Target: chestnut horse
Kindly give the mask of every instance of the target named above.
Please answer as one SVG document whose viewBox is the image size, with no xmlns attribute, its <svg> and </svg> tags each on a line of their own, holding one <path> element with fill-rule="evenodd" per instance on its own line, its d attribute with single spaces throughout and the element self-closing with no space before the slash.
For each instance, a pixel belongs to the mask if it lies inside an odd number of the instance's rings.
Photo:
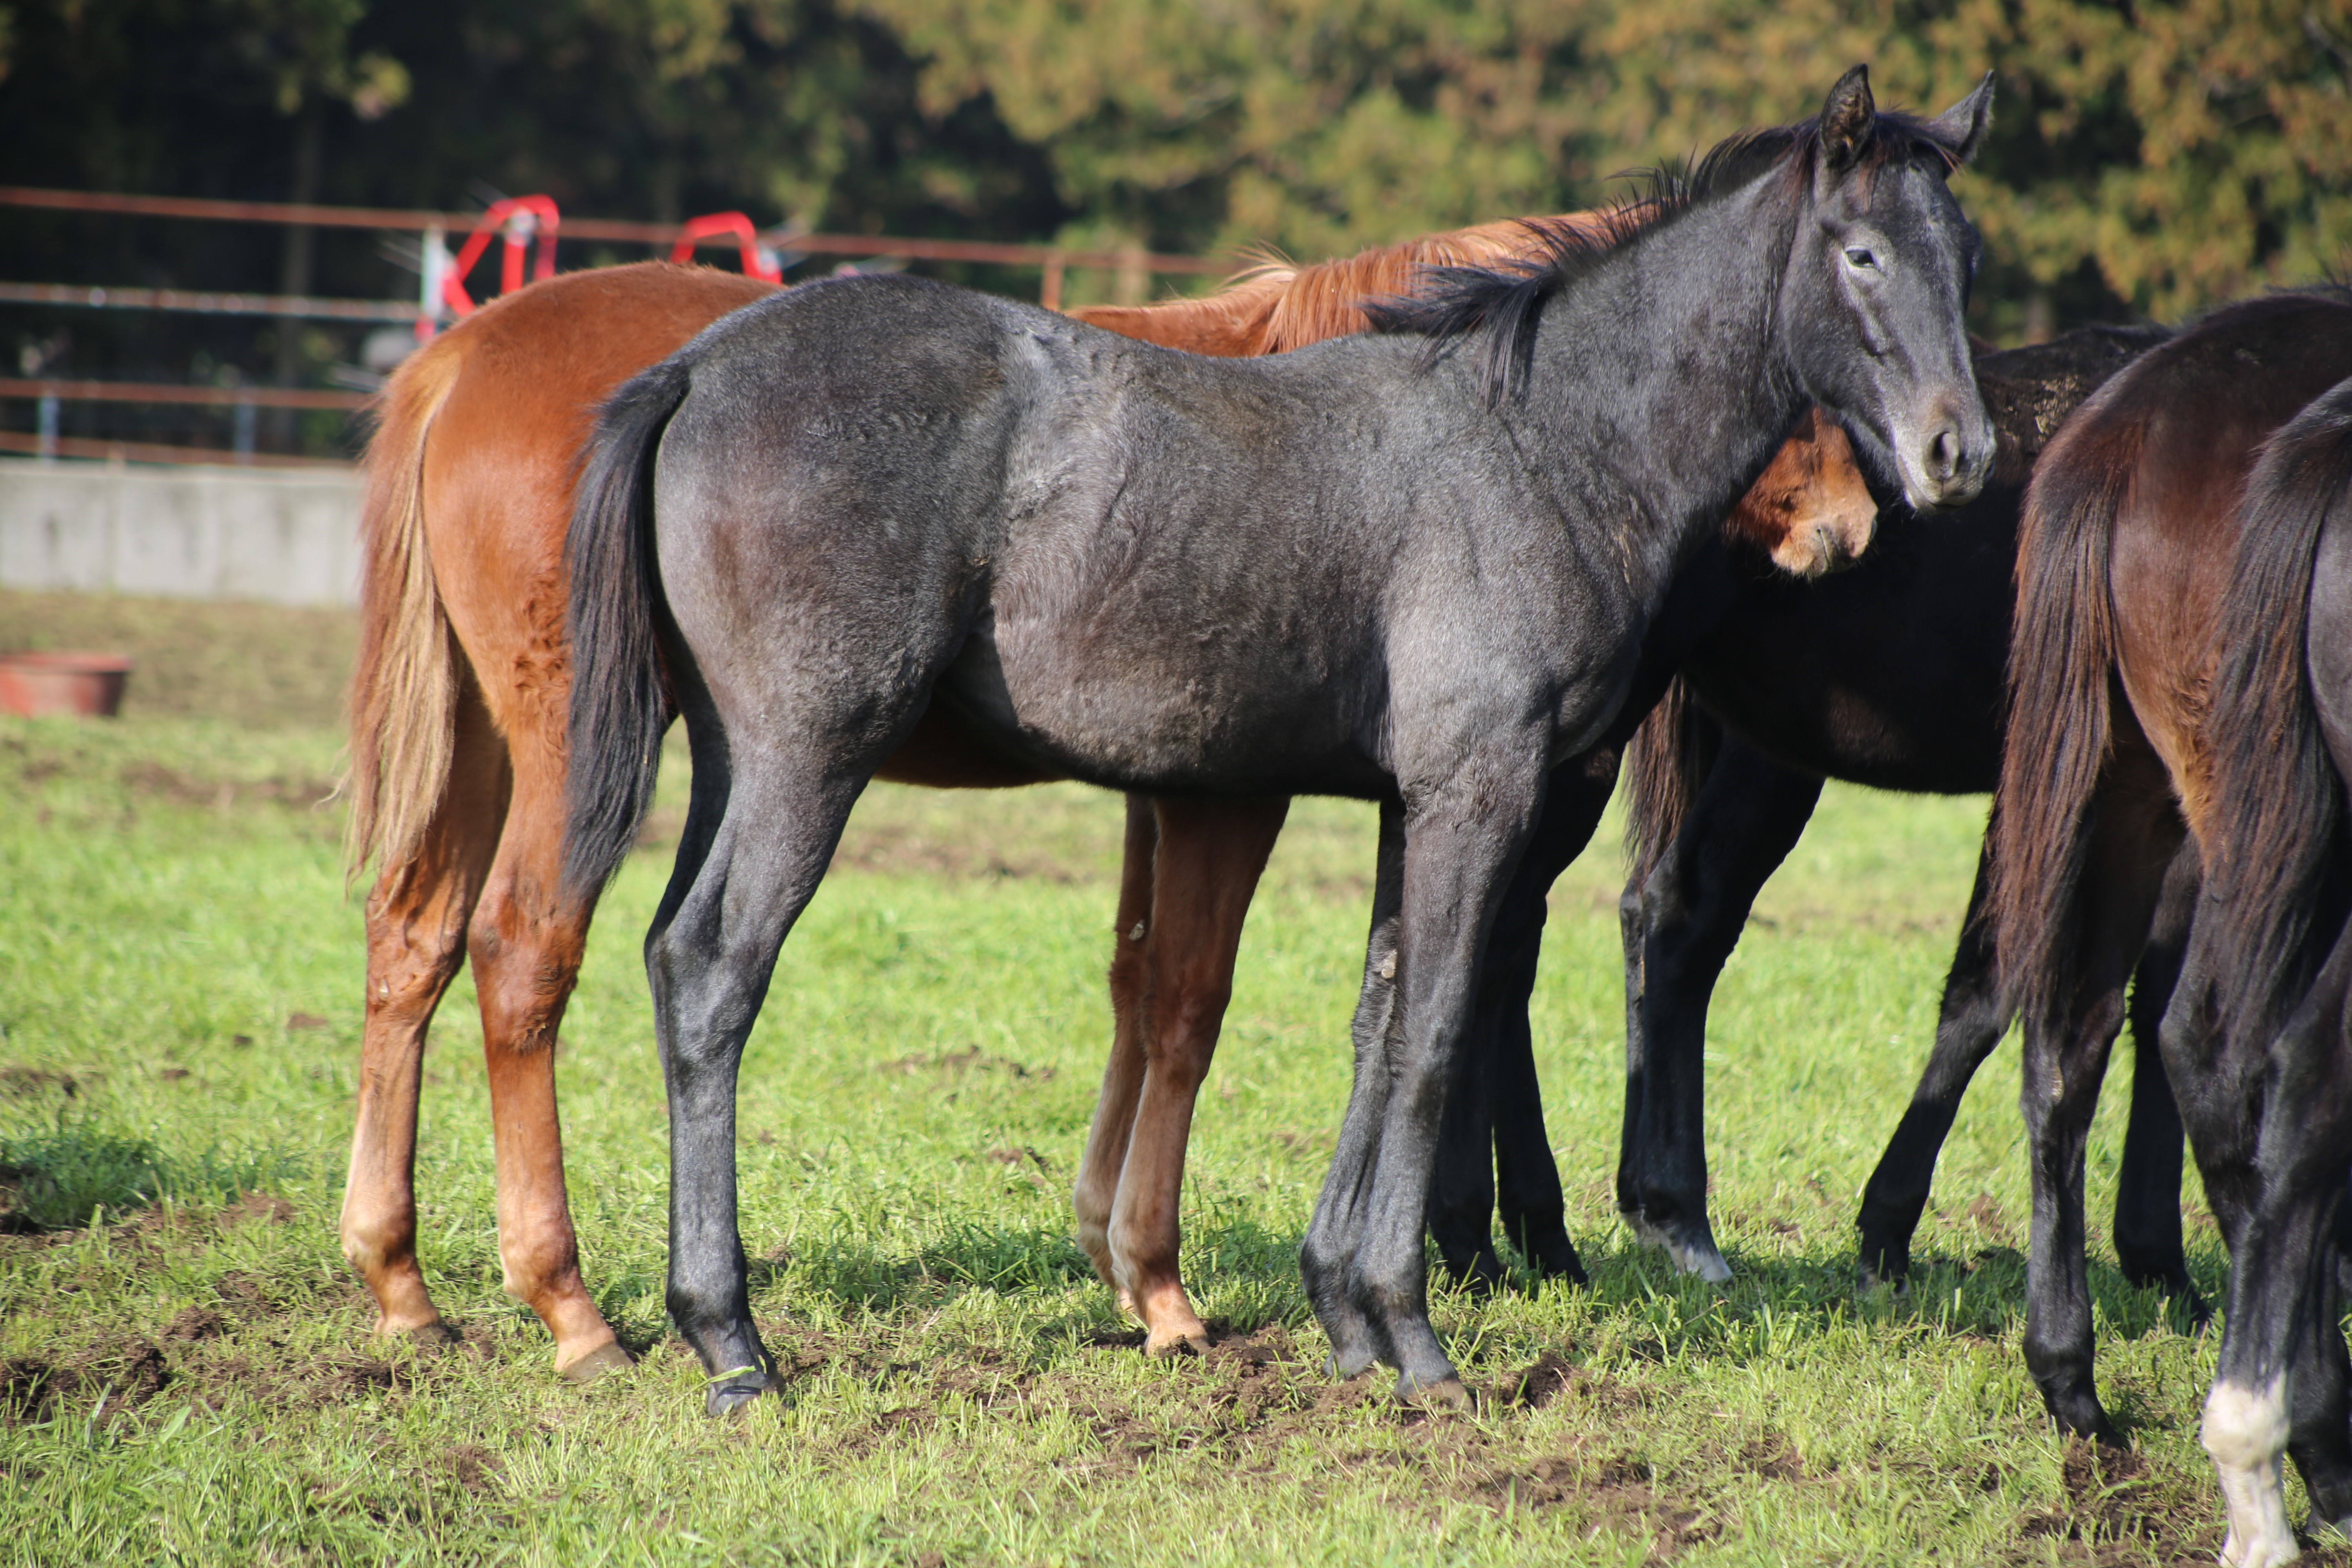
<svg viewBox="0 0 2352 1568">
<path fill-rule="evenodd" d="M 2126 1014 L 2125 985 L 2160 905 L 2196 896 L 2201 841 L 2214 817 L 2214 733 L 2205 725 L 2216 659 L 2230 641 L 2275 631 L 2231 616 L 2234 553 L 2262 545 L 2241 532 L 2240 499 L 2262 444 L 2313 399 L 2352 371 L 2352 295 L 2307 292 L 2273 296 L 2221 310 L 2147 355 L 2095 394 L 2046 451 L 2029 494 L 2020 552 L 2009 737 L 1994 809 L 1991 909 L 2000 974 L 2025 1026 L 2024 1094 L 2035 1190 L 2025 1354 L 2051 1413 L 2065 1430 L 2113 1439 L 2094 1386 L 2092 1316 L 2084 1270 L 2083 1151 L 2110 1046 Z M 2233 1560 L 2277 1562 L 2281 1544 L 2246 1497 L 2276 1495 L 2279 1443 L 2295 1456 L 2321 1521 L 2352 1521 L 2352 1455 L 2341 1400 L 2341 1340 L 2309 1353 L 2330 1367 L 2289 1416 L 2267 1390 L 2218 1383 L 2203 1434 L 2231 1491 Z M 2263 1199 L 2251 1151 L 2259 1093 L 2219 1070 L 2204 984 L 2186 966 L 2163 1026 L 2164 1059 L 2225 1238 L 2239 1251 Z M 2221 1364 L 2237 1365 L 2227 1344 L 2252 1329 L 2232 1311 Z M 2272 1284 L 2235 1282 L 2232 1302 Z"/>
<path fill-rule="evenodd" d="M 352 687 L 351 868 L 378 867 L 369 902 L 365 1027 L 357 1121 L 341 1226 L 342 1247 L 379 1305 L 378 1331 L 446 1337 L 415 1258 L 414 1154 L 423 1049 L 430 1018 L 462 962 L 474 963 L 492 1100 L 505 1288 L 533 1309 L 555 1336 L 558 1370 L 581 1380 L 628 1361 L 583 1286 L 565 1194 L 553 1072 L 556 1030 L 575 980 L 593 907 L 559 893 L 568 689 L 562 552 L 577 456 L 601 399 L 722 315 L 772 292 L 767 284 L 712 270 L 643 263 L 535 283 L 485 308 L 411 357 L 386 386 L 367 463 L 362 651 Z M 1114 1044 L 1075 1195 L 1082 1242 L 1102 1276 L 1145 1321 L 1154 1352 L 1203 1341 L 1177 1275 L 1177 1205 L 1191 1110 L 1221 1022 L 1244 912 L 1284 816 L 1284 803 L 1132 799 L 1111 969 Z M 1416 241 L 1311 268 L 1260 267 L 1207 299 L 1074 312 L 1127 335 L 1228 356 L 1270 353 L 1364 327 L 1360 302 L 1402 290 L 1423 266 L 1490 258 L 1527 249 L 1530 231 L 1513 222 Z M 1826 423 L 1787 447 L 1726 525 L 1794 573 L 1820 572 L 1866 542 L 1872 510 L 1839 431 Z M 881 776 L 942 787 L 1015 785 L 1041 777 L 961 750 L 943 714 L 919 730 Z M 1527 1157 L 1549 1162 L 1539 1131 Z"/>
</svg>

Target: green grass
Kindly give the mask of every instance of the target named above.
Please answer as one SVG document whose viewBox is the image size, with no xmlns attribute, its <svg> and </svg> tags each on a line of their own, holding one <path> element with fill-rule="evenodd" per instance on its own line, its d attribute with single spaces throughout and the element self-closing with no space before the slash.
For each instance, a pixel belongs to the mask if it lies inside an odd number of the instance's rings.
<svg viewBox="0 0 2352 1568">
<path fill-rule="evenodd" d="M 663 1326 L 664 1120 L 637 945 L 667 866 L 667 849 L 635 855 L 607 898 L 562 1044 L 568 1172 L 591 1287 L 643 1364 L 583 1391 L 555 1378 L 544 1333 L 499 1289 L 489 1131 L 470 985 L 455 987 L 428 1058 L 420 1169 L 423 1266 L 467 1344 L 436 1357 L 378 1341 L 333 1237 L 353 1088 L 362 968 L 359 914 L 336 865 L 332 731 L 234 726 L 203 706 L 105 725 L 0 720 L 0 1163 L 25 1234 L 0 1236 L 0 1561 L 779 1562 L 819 1563 L 2165 1562 L 2216 1548 L 2221 1509 L 2194 1428 L 2215 1348 L 2122 1282 L 2104 1237 L 2129 1077 L 2112 1085 L 2090 1164 L 2102 1386 L 2136 1449 L 2103 1465 L 2052 1437 L 2019 1352 L 2027 1200 L 2011 1046 L 1988 1067 L 1947 1148 L 1908 1298 L 1856 1296 L 1851 1226 L 1855 1199 L 1923 1060 L 1984 804 L 1831 792 L 1723 979 L 1707 1058 L 1715 1223 L 1738 1278 L 1721 1289 L 1675 1277 L 1618 1225 L 1610 1194 L 1622 1074 L 1614 826 L 1558 888 L 1534 1021 L 1549 1121 L 1593 1289 L 1438 1299 L 1434 1317 L 1486 1407 L 1475 1418 L 1398 1411 L 1377 1381 L 1330 1385 L 1295 1258 L 1343 1103 L 1371 844 L 1368 808 L 1302 801 L 1252 914 L 1222 1050 L 1201 1107 L 1186 1190 L 1187 1279 L 1226 1341 L 1206 1361 L 1146 1363 L 1070 1238 L 1067 1191 L 1101 1067 L 1118 803 L 1075 787 L 984 796 L 875 789 L 786 955 L 743 1067 L 740 1163 L 756 1311 L 789 1383 L 737 1421 L 701 1417 L 698 1369 Z M 2191 1264 L 2217 1297 L 2224 1259 L 2192 1194 Z M 674 746 L 660 821 L 674 823 L 685 777 Z M 289 623 L 248 611 L 265 642 Z"/>
</svg>

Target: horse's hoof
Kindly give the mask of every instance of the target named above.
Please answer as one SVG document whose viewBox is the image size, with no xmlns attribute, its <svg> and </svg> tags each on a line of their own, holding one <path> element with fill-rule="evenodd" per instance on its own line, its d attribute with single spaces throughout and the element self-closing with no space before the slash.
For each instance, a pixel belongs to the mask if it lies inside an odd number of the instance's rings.
<svg viewBox="0 0 2352 1568">
<path fill-rule="evenodd" d="M 1640 1242 L 1663 1248 L 1677 1271 L 1696 1276 L 1709 1284 L 1722 1284 L 1733 1279 L 1733 1271 L 1721 1255 L 1706 1224 L 1661 1226 L 1633 1211 L 1624 1211 L 1624 1219 Z"/>
<path fill-rule="evenodd" d="M 1474 1413 L 1476 1406 L 1475 1395 L 1455 1376 L 1450 1374 L 1423 1384 L 1410 1373 L 1402 1373 L 1397 1381 L 1395 1394 L 1400 1403 L 1425 1409 L 1453 1409 Z"/>
<path fill-rule="evenodd" d="M 1534 1270 L 1546 1284 L 1556 1283 L 1574 1288 L 1588 1288 L 1591 1283 L 1590 1277 L 1574 1247 L 1563 1241 L 1559 1247 L 1540 1247 L 1528 1256 Z"/>
<path fill-rule="evenodd" d="M 1153 1331 L 1148 1334 L 1143 1349 L 1147 1358 L 1164 1359 L 1190 1355 L 1205 1355 L 1211 1346 L 1205 1326 L 1184 1331 Z"/>
<path fill-rule="evenodd" d="M 1857 1282 L 1859 1293 L 1866 1294 L 1882 1289 L 1897 1298 L 1907 1295 L 1909 1288 L 1907 1273 L 1888 1273 L 1866 1261 L 1857 1267 Z"/>
<path fill-rule="evenodd" d="M 2210 1308 L 2194 1286 L 2185 1280 L 2162 1287 L 2169 1302 L 2185 1315 L 2192 1332 L 2200 1331 L 2210 1326 L 2212 1316 Z"/>
<path fill-rule="evenodd" d="M 436 1353 L 462 1344 L 462 1335 L 444 1320 L 436 1321 L 402 1331 L 402 1334 L 419 1352 Z"/>
<path fill-rule="evenodd" d="M 748 1405 L 772 1385 L 772 1380 L 765 1372 L 755 1368 L 741 1371 L 712 1382 L 706 1391 L 706 1415 L 714 1418 L 728 1415 Z"/>
<path fill-rule="evenodd" d="M 616 1342 L 609 1342 L 557 1368 L 561 1376 L 574 1384 L 584 1385 L 594 1382 L 607 1373 L 625 1370 L 635 1365 L 635 1358 Z"/>
</svg>

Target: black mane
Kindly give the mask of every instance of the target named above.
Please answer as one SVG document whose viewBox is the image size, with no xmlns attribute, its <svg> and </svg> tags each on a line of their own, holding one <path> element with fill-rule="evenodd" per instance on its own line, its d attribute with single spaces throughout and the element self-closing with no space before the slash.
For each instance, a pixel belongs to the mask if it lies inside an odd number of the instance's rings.
<svg viewBox="0 0 2352 1568">
<path fill-rule="evenodd" d="M 1521 220 L 1538 246 L 1537 255 L 1485 265 L 1454 265 L 1423 268 L 1422 285 L 1412 295 L 1370 302 L 1362 308 L 1377 332 L 1424 335 L 1429 341 L 1423 363 L 1431 365 L 1459 342 L 1476 354 L 1479 383 L 1490 406 L 1523 393 L 1543 307 L 1627 243 L 1780 167 L 1787 172 L 1810 168 L 1819 121 L 1747 131 L 1720 142 L 1692 166 L 1632 170 L 1616 177 L 1635 181 L 1635 191 L 1591 218 Z M 1928 152 L 1956 168 L 1958 157 L 1926 121 L 1902 111 L 1881 111 L 1860 159 L 1864 170 L 1884 167 Z"/>
</svg>

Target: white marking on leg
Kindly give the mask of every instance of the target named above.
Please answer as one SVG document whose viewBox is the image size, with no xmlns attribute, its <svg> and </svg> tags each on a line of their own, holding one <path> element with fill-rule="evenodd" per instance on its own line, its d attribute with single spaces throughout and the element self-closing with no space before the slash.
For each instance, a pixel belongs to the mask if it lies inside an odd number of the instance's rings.
<svg viewBox="0 0 2352 1568">
<path fill-rule="evenodd" d="M 2285 1514 L 2282 1464 L 2288 1431 L 2283 1372 L 2260 1389 L 2218 1379 L 2208 1395 L 2200 1429 L 2200 1441 L 2217 1466 L 2228 1515 L 2229 1531 L 2220 1560 L 2230 1568 L 2270 1568 L 2294 1561 L 2300 1553 Z"/>
<path fill-rule="evenodd" d="M 1732 1279 L 1733 1272 L 1712 1243 L 1691 1243 L 1637 1215 L 1626 1215 L 1625 1219 L 1640 1242 L 1664 1249 L 1678 1271 L 1697 1276 L 1708 1283 L 1723 1283 Z"/>
</svg>

